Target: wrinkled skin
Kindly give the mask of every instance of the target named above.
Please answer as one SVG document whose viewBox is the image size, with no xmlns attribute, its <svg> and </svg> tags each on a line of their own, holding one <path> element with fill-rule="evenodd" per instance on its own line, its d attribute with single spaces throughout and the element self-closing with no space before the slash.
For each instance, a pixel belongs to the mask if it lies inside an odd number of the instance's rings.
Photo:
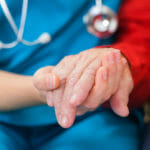
<svg viewBox="0 0 150 150">
<path fill-rule="evenodd" d="M 45 102 L 50 106 L 55 108 L 55 111 L 58 122 L 62 127 L 67 128 L 72 126 L 75 119 L 76 115 L 82 115 L 89 111 L 93 111 L 105 102 L 109 102 L 112 109 L 115 113 L 123 117 L 129 114 L 128 106 L 129 96 L 133 88 L 133 83 L 132 78 L 129 67 L 125 58 L 121 55 L 120 51 L 112 48 L 97 48 L 84 51 L 76 55 L 66 56 L 57 66 L 53 67 L 49 66 L 38 70 L 35 74 L 33 78 L 34 85 L 38 89 L 40 93 L 46 100 Z"/>
</svg>

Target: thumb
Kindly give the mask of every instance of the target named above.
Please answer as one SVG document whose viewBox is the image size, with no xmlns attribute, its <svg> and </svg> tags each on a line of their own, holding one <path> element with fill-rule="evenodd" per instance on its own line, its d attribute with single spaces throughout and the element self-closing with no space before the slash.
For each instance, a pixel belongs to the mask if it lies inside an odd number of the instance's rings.
<svg viewBox="0 0 150 150">
<path fill-rule="evenodd" d="M 45 67 L 40 69 L 34 74 L 33 79 L 34 86 L 39 90 L 47 90 L 45 91 L 53 90 L 59 87 L 60 85 L 60 81 L 58 76 L 56 75 L 51 73 L 54 67 L 50 67 L 52 66 L 48 67 Z"/>
</svg>

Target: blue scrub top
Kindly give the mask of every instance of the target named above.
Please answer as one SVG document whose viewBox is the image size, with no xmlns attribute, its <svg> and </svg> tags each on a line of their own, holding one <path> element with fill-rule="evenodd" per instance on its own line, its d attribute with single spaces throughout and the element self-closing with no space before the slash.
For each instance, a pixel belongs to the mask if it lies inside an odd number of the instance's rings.
<svg viewBox="0 0 150 150">
<path fill-rule="evenodd" d="M 90 8 L 94 5 L 95 1 L 93 0 L 78 0 L 74 1 L 70 0 L 43 0 L 45 1 L 37 0 L 29 0 L 28 10 L 24 33 L 23 38 L 31 41 L 35 40 L 40 34 L 44 32 L 48 32 L 52 37 L 52 41 L 45 45 L 38 45 L 29 47 L 22 44 L 18 44 L 15 48 L 4 50 L 5 49 L 0 50 L 0 69 L 3 70 L 20 74 L 25 75 L 32 75 L 40 68 L 49 65 L 56 65 L 64 56 L 77 53 L 83 50 L 85 50 L 99 45 L 112 44 L 115 39 L 114 36 L 108 39 L 102 40 L 92 35 L 87 32 L 82 20 L 84 16 Z M 39 125 L 53 123 L 57 121 L 55 116 L 54 109 L 44 105 L 42 106 L 38 106 L 17 110 L 18 111 L 2 112 L 0 114 L 0 121 L 7 122 L 12 124 L 23 125 Z M 12 30 L 0 7 L 0 40 L 4 42 L 8 43 L 16 39 L 16 37 Z M 21 15 L 22 1 L 14 0 L 6 0 L 7 3 L 18 27 L 19 27 Z M 103 3 L 112 9 L 117 12 L 121 4 L 121 0 L 103 0 Z"/>
</svg>

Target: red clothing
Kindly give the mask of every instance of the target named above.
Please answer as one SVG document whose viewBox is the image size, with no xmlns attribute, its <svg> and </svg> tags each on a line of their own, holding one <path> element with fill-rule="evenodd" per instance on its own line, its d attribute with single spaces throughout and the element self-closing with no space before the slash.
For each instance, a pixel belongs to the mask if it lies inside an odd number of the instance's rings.
<svg viewBox="0 0 150 150">
<path fill-rule="evenodd" d="M 110 46 L 114 48 L 120 49 L 125 56 L 126 56 L 129 61 L 131 65 L 131 70 L 134 82 L 134 89 L 130 96 L 129 106 L 134 108 L 137 107 L 142 106 L 142 104 L 149 99 L 150 99 L 150 1 L 148 0 L 124 0 L 120 10 L 119 16 L 120 22 L 119 29 L 116 42 L 112 45 Z"/>
</svg>

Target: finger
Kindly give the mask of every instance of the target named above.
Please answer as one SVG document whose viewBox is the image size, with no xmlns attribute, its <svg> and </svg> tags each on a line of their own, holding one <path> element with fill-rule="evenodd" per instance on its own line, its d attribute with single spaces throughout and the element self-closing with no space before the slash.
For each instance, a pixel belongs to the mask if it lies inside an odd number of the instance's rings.
<svg viewBox="0 0 150 150">
<path fill-rule="evenodd" d="M 111 95 L 112 95 L 114 90 L 115 90 L 117 86 L 116 84 L 116 80 L 117 76 L 116 77 L 117 71 L 117 64 L 115 60 L 115 52 L 113 51 L 108 53 L 107 53 L 105 57 L 104 57 L 102 61 L 102 65 L 107 67 L 108 69 L 108 87 L 106 93 L 105 91 L 106 98 L 104 99 L 109 99 Z"/>
<path fill-rule="evenodd" d="M 125 89 L 123 90 L 124 89 L 119 89 L 115 95 L 113 96 L 112 97 L 110 101 L 111 106 L 113 111 L 118 115 L 124 117 L 128 116 L 129 112 L 128 106 L 127 106 L 129 99 L 129 95 Z"/>
<path fill-rule="evenodd" d="M 86 106 L 87 107 L 91 108 L 91 107 L 96 109 L 97 107 L 105 101 L 109 99 L 109 98 L 113 93 L 114 87 L 114 84 L 118 84 L 116 85 L 115 86 L 117 87 L 119 83 L 120 75 L 122 74 L 123 66 L 121 62 L 121 56 L 120 52 L 116 50 L 116 51 L 109 53 L 103 57 L 102 62 L 103 60 L 103 64 L 105 67 L 100 68 L 96 75 L 96 78 L 95 85 L 91 92 L 89 97 L 88 98 L 82 105 Z M 108 71 L 109 68 L 109 73 Z M 109 78 L 109 80 L 107 79 Z M 109 77 L 108 76 L 109 74 Z"/>
<path fill-rule="evenodd" d="M 69 70 L 73 71 L 70 74 L 70 71 L 68 72 L 69 76 L 67 80 L 65 88 L 64 95 L 62 99 L 61 108 L 57 107 L 59 105 L 55 105 L 56 109 L 56 115 L 58 119 L 59 124 L 63 127 L 66 128 L 71 127 L 75 119 L 76 113 L 76 107 L 70 105 L 69 100 L 70 95 L 72 92 L 73 87 L 74 85 L 77 81 L 85 67 L 93 60 L 95 56 L 93 58 L 93 56 L 89 58 L 88 55 L 82 55 L 82 57 L 78 57 L 75 62 L 76 65 L 71 65 L 72 68 L 70 69 Z M 66 66 L 67 66 L 66 70 L 67 68 L 68 70 L 68 64 L 71 64 L 73 60 L 69 60 L 71 61 L 66 64 L 63 65 Z M 59 66 L 60 70 L 62 67 L 60 68 Z M 62 108 L 62 112 L 61 110 Z M 88 58 L 90 59 L 87 59 Z"/>
<path fill-rule="evenodd" d="M 76 108 L 71 106 L 70 104 L 63 100 L 64 88 L 64 86 L 61 86 L 61 88 L 57 89 L 54 91 L 53 92 L 53 100 L 54 98 L 56 99 L 52 102 L 54 102 L 55 112 L 59 125 L 64 128 L 68 128 L 71 127 L 74 122 L 76 114 Z"/>
<path fill-rule="evenodd" d="M 120 85 L 119 89 L 114 95 L 110 101 L 111 106 L 114 112 L 119 115 L 123 117 L 128 116 L 129 113 L 128 104 L 130 92 L 132 91 L 133 87 L 133 83 L 132 78 L 130 72 L 125 70 L 126 74 L 125 72 L 124 75 L 120 83 Z"/>
<path fill-rule="evenodd" d="M 121 51 L 117 50 L 115 51 L 114 52 L 116 65 L 116 69 L 115 78 L 113 79 L 115 84 L 113 88 L 112 94 L 113 94 L 118 90 L 120 81 L 121 78 L 125 68 L 125 64 L 127 63 L 124 63 L 120 52 Z"/>
<path fill-rule="evenodd" d="M 108 71 L 106 67 L 103 66 L 99 68 L 96 74 L 95 83 L 95 84 L 88 97 L 84 103 L 82 103 L 82 106 L 84 106 L 91 109 L 95 109 L 101 104 L 104 102 L 104 95 L 106 94 L 104 94 L 107 89 L 108 85 Z"/>
<path fill-rule="evenodd" d="M 63 104 L 65 103 L 61 103 L 61 107 L 60 105 L 55 105 L 55 109 L 56 115 L 58 122 L 59 123 L 61 127 L 66 128 L 68 128 L 72 126 L 75 120 L 76 114 L 76 108 L 70 105 L 68 104 L 70 103 Z"/>
<path fill-rule="evenodd" d="M 35 74 L 33 78 L 33 82 L 35 86 L 38 90 L 46 90 L 46 91 L 55 89 L 59 87 L 60 83 L 59 77 L 58 76 L 51 73 L 51 72 L 53 68 L 54 67 L 45 67 L 43 68 L 38 70 Z"/>
<path fill-rule="evenodd" d="M 72 98 L 71 96 L 70 102 L 72 105 L 77 106 L 81 104 L 87 97 L 94 84 L 95 80 L 96 72 L 97 70 L 100 66 L 100 58 L 96 58 L 92 63 L 91 61 L 91 65 L 90 63 L 87 68 L 86 68 L 78 81 L 75 85 L 73 91 Z"/>
<path fill-rule="evenodd" d="M 111 84 L 110 80 L 114 81 L 113 84 L 114 82 L 118 86 L 120 78 L 120 77 L 122 73 L 123 68 L 124 68 L 121 62 L 121 55 L 119 51 L 115 51 L 113 55 L 109 53 L 109 55 L 105 55 L 102 60 L 103 61 L 103 65 L 107 66 L 105 67 L 100 68 L 96 75 L 96 78 L 95 85 L 90 94 L 90 95 L 86 101 L 82 105 L 86 106 L 87 107 L 97 108 L 97 107 L 110 97 L 113 93 L 108 93 L 108 91 L 110 92 L 112 91 L 107 89 L 111 88 L 113 89 L 112 85 L 108 85 Z M 108 73 L 109 75 L 109 82 L 108 81 Z M 109 61 L 115 61 L 113 63 Z M 109 74 L 108 72 L 107 68 L 109 69 Z M 109 57 L 114 57 L 112 58 Z M 115 71 L 115 75 L 114 73 Z M 114 60 L 111 60 L 112 59 Z"/>
<path fill-rule="evenodd" d="M 66 80 L 69 75 L 75 67 L 78 61 L 79 57 L 78 55 L 69 55 L 71 56 L 67 56 L 61 60 L 59 64 L 53 69 L 52 73 L 57 74 L 59 76 L 61 83 L 62 84 L 66 84 L 63 82 L 66 82 Z"/>
<path fill-rule="evenodd" d="M 73 107 L 69 105 L 68 100 L 67 102 L 64 96 L 66 84 L 66 80 L 69 74 L 71 73 L 75 66 L 78 61 L 79 57 L 76 55 L 73 56 L 68 56 L 63 59 L 55 68 L 53 72 L 59 75 L 61 82 L 61 86 L 60 88 L 53 91 L 53 104 L 51 100 L 50 103 L 50 105 L 54 105 L 55 109 L 56 116 L 59 124 L 64 128 L 68 128 L 68 127 L 72 126 L 73 123 L 75 119 L 76 113 L 76 108 Z"/>
<path fill-rule="evenodd" d="M 90 55 L 89 57 L 89 55 L 85 53 L 86 54 L 79 54 L 78 61 L 76 63 L 76 67 L 75 65 L 72 71 L 69 75 L 67 81 L 68 86 L 71 87 L 72 87 L 71 90 L 80 78 L 80 77 L 85 69 L 96 57 L 96 55 Z"/>
<path fill-rule="evenodd" d="M 70 104 L 69 101 L 69 97 L 70 97 L 72 93 L 72 89 L 74 84 L 78 79 L 80 76 L 80 74 L 84 68 L 89 62 L 89 60 L 87 60 L 84 56 L 81 60 L 80 58 L 80 63 L 78 63 L 78 67 L 75 67 L 75 68 L 67 80 L 66 84 L 64 89 L 65 89 L 61 103 L 61 107 L 58 107 L 60 106 L 56 104 L 55 106 L 56 114 L 58 121 L 61 126 L 65 128 L 71 127 L 75 119 L 76 113 L 76 107 Z M 82 66 L 80 64 L 81 62 Z"/>
</svg>

